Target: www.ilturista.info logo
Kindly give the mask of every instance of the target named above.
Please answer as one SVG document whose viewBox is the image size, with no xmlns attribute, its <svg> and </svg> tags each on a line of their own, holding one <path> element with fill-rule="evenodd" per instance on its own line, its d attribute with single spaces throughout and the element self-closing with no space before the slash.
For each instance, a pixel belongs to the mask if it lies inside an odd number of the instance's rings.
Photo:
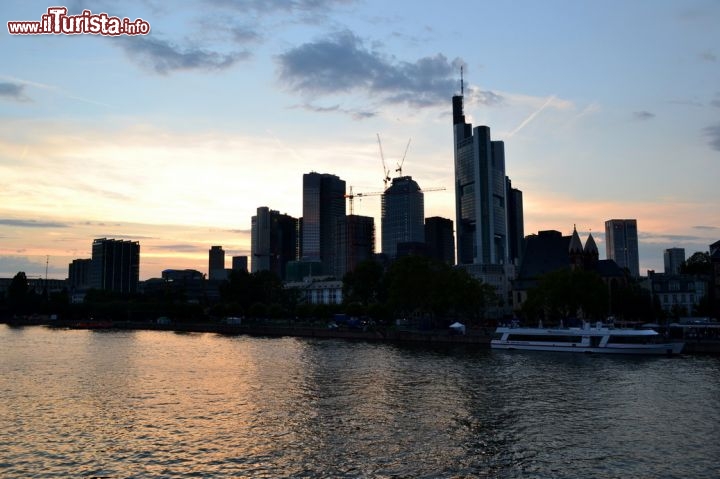
<svg viewBox="0 0 720 479">
<path fill-rule="evenodd" d="M 79 15 L 67 15 L 67 7 L 58 6 L 47 8 L 47 14 L 43 14 L 40 21 L 7 21 L 8 33 L 18 35 L 59 34 L 90 34 L 115 36 L 120 35 L 147 35 L 150 31 L 150 24 L 140 18 L 132 21 L 127 18 L 112 17 L 105 13 L 95 14 L 86 9 Z"/>
</svg>

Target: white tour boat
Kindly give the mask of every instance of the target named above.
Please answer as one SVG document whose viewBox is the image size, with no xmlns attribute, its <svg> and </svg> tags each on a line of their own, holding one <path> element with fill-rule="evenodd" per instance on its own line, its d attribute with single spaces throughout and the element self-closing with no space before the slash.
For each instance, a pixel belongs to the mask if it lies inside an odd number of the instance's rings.
<svg viewBox="0 0 720 479">
<path fill-rule="evenodd" d="M 660 334 L 653 329 L 628 329 L 608 327 L 599 322 L 595 326 L 585 323 L 580 327 L 543 328 L 541 324 L 538 328 L 522 327 L 498 327 L 491 342 L 491 348 L 496 349 L 519 350 L 555 351 L 569 352 L 660 355 L 679 354 L 684 346 L 683 342 L 663 342 Z"/>
</svg>

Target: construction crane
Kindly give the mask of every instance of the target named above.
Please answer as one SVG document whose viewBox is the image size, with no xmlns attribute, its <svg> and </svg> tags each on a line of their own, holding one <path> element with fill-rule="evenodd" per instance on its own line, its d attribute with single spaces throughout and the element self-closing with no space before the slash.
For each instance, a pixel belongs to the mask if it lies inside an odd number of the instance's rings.
<svg viewBox="0 0 720 479">
<path fill-rule="evenodd" d="M 379 133 L 376 133 L 377 137 L 383 169 L 383 180 L 385 189 L 387 189 L 390 179 L 390 170 L 386 166 L 382 145 Z"/>
<path fill-rule="evenodd" d="M 360 193 L 353 193 L 353 189 L 350 185 L 348 194 L 343 195 L 344 198 L 349 199 L 350 203 L 350 215 L 354 215 L 354 198 L 360 198 L 368 196 L 380 196 L 394 194 L 410 194 L 407 192 L 398 192 L 394 193 L 385 191 L 381 192 L 380 191 Z M 445 187 L 430 187 L 432 188 L 421 189 L 416 192 L 422 193 L 447 190 Z"/>
<path fill-rule="evenodd" d="M 354 198 L 356 197 L 361 198 L 367 196 L 378 196 L 383 195 L 384 192 L 377 192 L 357 193 L 353 193 L 353 189 L 351 185 L 349 188 L 349 194 L 345 194 L 343 198 L 349 199 L 350 211 L 350 215 L 354 215 Z"/>
<path fill-rule="evenodd" d="M 396 163 L 398 167 L 394 171 L 398 173 L 398 176 L 402 177 L 402 167 L 404 163 L 410 144 L 411 140 L 411 137 L 408 142 L 404 153 L 400 162 Z"/>
</svg>

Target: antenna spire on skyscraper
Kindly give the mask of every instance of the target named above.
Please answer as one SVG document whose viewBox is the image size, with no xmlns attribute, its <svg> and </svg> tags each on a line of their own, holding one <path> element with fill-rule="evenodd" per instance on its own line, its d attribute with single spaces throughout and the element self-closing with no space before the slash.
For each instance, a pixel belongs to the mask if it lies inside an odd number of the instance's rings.
<svg viewBox="0 0 720 479">
<path fill-rule="evenodd" d="M 463 67 L 462 65 L 460 69 L 461 79 L 461 96 L 465 95 L 464 94 L 464 89 L 463 72 Z"/>
</svg>

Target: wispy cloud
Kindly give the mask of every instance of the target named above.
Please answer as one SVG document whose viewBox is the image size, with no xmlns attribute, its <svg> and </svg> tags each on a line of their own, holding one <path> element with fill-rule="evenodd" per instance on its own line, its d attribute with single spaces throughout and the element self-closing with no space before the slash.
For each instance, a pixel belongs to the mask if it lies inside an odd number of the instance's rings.
<svg viewBox="0 0 720 479">
<path fill-rule="evenodd" d="M 716 94 L 714 99 L 710 101 L 710 105 L 714 107 L 720 108 L 720 93 L 716 93 Z"/>
<path fill-rule="evenodd" d="M 129 37 L 113 39 L 126 53 L 131 59 L 152 70 L 159 74 L 164 75 L 178 71 L 196 70 L 215 71 L 227 69 L 240 61 L 250 58 L 251 54 L 246 51 L 224 53 L 196 48 L 182 48 L 171 42 L 152 37 Z"/>
<path fill-rule="evenodd" d="M 655 241 L 662 240 L 672 242 L 697 242 L 704 241 L 706 238 L 700 236 L 690 235 L 683 235 L 663 233 L 642 232 L 638 232 L 638 238 L 641 240 L 652 241 L 657 242 Z"/>
<path fill-rule="evenodd" d="M 6 87 L 9 93 L 13 93 L 17 101 L 33 101 L 29 96 L 25 95 L 25 88 L 30 87 L 42 90 L 53 92 L 67 98 L 78 101 L 108 108 L 113 108 L 108 104 L 79 96 L 53 85 L 37 82 L 0 74 L 0 80 L 6 80 L 0 83 L 0 97 L 4 96 L 2 91 L 3 89 L 2 85 L 15 85 L 11 87 Z"/>
<path fill-rule="evenodd" d="M 378 99 L 383 103 L 404 104 L 419 108 L 447 103 L 455 88 L 457 71 L 462 61 L 457 59 L 451 61 L 441 54 L 421 58 L 413 62 L 399 61 L 386 57 L 378 51 L 366 47 L 363 40 L 350 31 L 346 30 L 314 42 L 306 43 L 277 56 L 280 80 L 291 90 L 309 97 L 316 97 L 360 91 Z"/>
<path fill-rule="evenodd" d="M 703 131 L 705 136 L 709 138 L 709 144 L 711 148 L 717 151 L 720 151 L 720 123 L 706 127 Z"/>
<path fill-rule="evenodd" d="M 646 111 L 635 111 L 637 112 L 633 112 L 633 118 L 640 121 L 653 119 L 656 115 L 653 113 Z"/>
<path fill-rule="evenodd" d="M 713 63 L 717 61 L 717 57 L 713 52 L 709 51 L 705 51 L 700 55 L 702 60 L 709 62 L 713 62 Z"/>
<path fill-rule="evenodd" d="M 354 0 L 204 0 L 207 5 L 240 11 L 245 14 L 249 12 L 259 14 L 287 13 L 302 14 L 322 14 L 336 6 L 351 4 Z"/>
<path fill-rule="evenodd" d="M 716 226 L 698 225 L 697 226 L 693 226 L 692 228 L 706 231 L 711 231 L 720 230 L 720 227 Z"/>
<path fill-rule="evenodd" d="M 366 110 L 357 110 L 341 108 L 339 104 L 332 105 L 327 107 L 315 105 L 309 103 L 305 103 L 300 105 L 296 105 L 290 108 L 297 108 L 317 113 L 338 113 L 348 115 L 356 120 L 361 120 L 377 116 L 377 112 Z"/>
<path fill-rule="evenodd" d="M 66 228 L 70 226 L 66 224 L 58 222 L 50 221 L 43 221 L 20 219 L 0 219 L 0 225 L 20 227 L 29 228 Z"/>
<path fill-rule="evenodd" d="M 194 253 L 197 252 L 205 251 L 208 249 L 206 247 L 195 244 L 163 244 L 159 245 L 154 245 L 152 249 L 158 249 L 167 251 L 186 252 Z"/>
<path fill-rule="evenodd" d="M 25 85 L 17 83 L 9 82 L 0 82 L 0 98 L 7 99 L 19 102 L 28 102 L 33 101 L 24 93 Z"/>
</svg>

